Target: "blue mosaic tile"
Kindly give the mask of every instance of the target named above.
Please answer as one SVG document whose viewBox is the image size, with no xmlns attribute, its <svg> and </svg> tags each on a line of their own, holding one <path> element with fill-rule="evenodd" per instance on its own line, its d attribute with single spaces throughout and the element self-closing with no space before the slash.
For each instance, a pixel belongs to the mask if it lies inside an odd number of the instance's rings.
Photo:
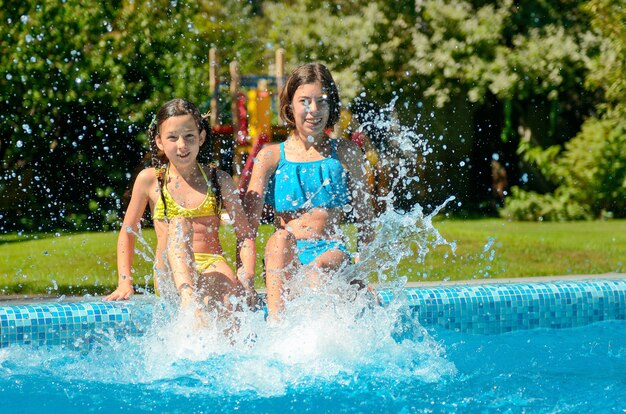
<svg viewBox="0 0 626 414">
<path fill-rule="evenodd" d="M 402 298 L 404 304 L 408 305 L 423 326 L 437 326 L 474 334 L 497 334 L 522 329 L 551 328 L 569 328 L 606 320 L 626 320 L 626 280 L 595 280 L 579 282 L 524 283 L 408 288 L 398 292 L 383 290 L 377 294 L 383 307 L 396 299 Z M 122 303 L 104 302 L 48 303 L 24 305 L 0 305 L 0 348 L 19 344 L 45 346 L 78 344 L 82 346 L 91 346 L 100 340 L 94 332 L 112 331 L 120 338 L 127 334 L 140 335 L 151 318 L 151 303 L 139 303 L 134 301 Z"/>
<path fill-rule="evenodd" d="M 407 289 L 406 294 L 409 303 L 423 325 L 435 325 L 464 332 L 483 334 L 494 334 L 521 329 L 574 327 L 604 320 L 626 319 L 626 280 L 599 280 L 586 282 L 521 283 L 511 284 L 475 285 L 444 287 Z M 393 299 L 391 292 L 382 292 L 379 296 L 383 304 Z"/>
<path fill-rule="evenodd" d="M 85 335 L 90 335 L 94 330 L 108 328 L 112 328 L 116 331 L 127 331 L 135 334 L 140 332 L 143 328 L 133 323 L 132 316 L 125 304 L 115 303 L 83 302 L 85 303 L 77 303 L 33 304 L 24 305 L 0 306 L 0 348 L 18 344 L 27 344 L 44 346 L 61 345 L 66 345 Z"/>
</svg>

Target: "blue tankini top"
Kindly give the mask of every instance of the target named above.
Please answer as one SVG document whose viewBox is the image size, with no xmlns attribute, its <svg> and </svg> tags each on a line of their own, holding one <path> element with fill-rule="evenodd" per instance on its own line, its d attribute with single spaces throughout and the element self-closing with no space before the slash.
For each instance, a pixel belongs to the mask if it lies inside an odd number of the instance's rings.
<svg viewBox="0 0 626 414">
<path fill-rule="evenodd" d="M 284 148 L 284 143 L 280 143 L 280 158 L 275 172 L 269 180 L 266 202 L 274 207 L 276 212 L 288 212 L 317 207 L 326 208 L 332 208 L 346 205 L 350 200 L 348 190 L 346 173 L 341 163 L 337 157 L 336 150 L 337 142 L 333 139 L 331 143 L 332 152 L 330 158 L 307 162 L 294 162 L 286 160 Z"/>
</svg>

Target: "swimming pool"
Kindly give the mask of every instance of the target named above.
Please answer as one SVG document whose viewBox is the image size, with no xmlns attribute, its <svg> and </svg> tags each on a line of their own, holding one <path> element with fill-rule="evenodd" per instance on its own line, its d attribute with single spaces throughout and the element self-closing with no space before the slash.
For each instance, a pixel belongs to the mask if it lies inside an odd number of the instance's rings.
<svg viewBox="0 0 626 414">
<path fill-rule="evenodd" d="M 315 315 L 281 327 L 266 326 L 261 315 L 253 315 L 241 327 L 243 340 L 228 344 L 214 336 L 186 336 L 158 318 L 164 307 L 154 298 L 138 297 L 128 303 L 105 303 L 95 300 L 77 302 L 35 303 L 0 307 L 0 399 L 9 412 L 29 412 L 45 410 L 147 412 L 227 412 L 249 410 L 260 412 L 617 412 L 626 411 L 626 279 L 617 274 L 612 279 L 413 287 L 400 290 L 383 290 L 379 294 L 383 307 L 344 313 L 340 305 L 325 306 Z"/>
</svg>

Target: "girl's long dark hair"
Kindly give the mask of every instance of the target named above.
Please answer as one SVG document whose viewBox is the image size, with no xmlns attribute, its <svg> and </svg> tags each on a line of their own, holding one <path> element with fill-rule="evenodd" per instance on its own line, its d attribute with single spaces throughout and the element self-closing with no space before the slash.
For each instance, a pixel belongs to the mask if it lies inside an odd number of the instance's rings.
<svg viewBox="0 0 626 414">
<path fill-rule="evenodd" d="M 291 127 L 295 127 L 295 118 L 291 107 L 292 101 L 297 89 L 302 85 L 320 82 L 323 90 L 328 95 L 329 111 L 329 117 L 325 128 L 331 128 L 339 121 L 341 105 L 338 89 L 328 68 L 324 65 L 320 63 L 307 63 L 296 68 L 289 76 L 280 94 L 280 113 L 281 119 Z"/>
<path fill-rule="evenodd" d="M 165 184 L 164 179 L 165 171 L 168 160 L 166 156 L 160 152 L 156 143 L 156 137 L 162 123 L 169 118 L 174 116 L 191 115 L 197 125 L 199 132 L 205 131 L 206 138 L 200 149 L 198 157 L 200 162 L 206 162 L 211 159 L 212 153 L 203 149 L 212 147 L 205 144 L 211 140 L 211 129 L 207 117 L 203 117 L 197 107 L 192 103 L 183 99 L 178 98 L 169 101 L 162 105 L 153 119 L 148 130 L 148 134 L 151 150 L 151 163 L 157 172 L 157 177 L 159 184 L 160 194 L 164 207 L 164 216 L 167 217 L 167 206 L 165 200 L 163 189 Z M 217 200 L 217 212 L 219 212 L 222 200 L 220 188 L 218 183 L 216 167 L 211 164 L 210 182 Z"/>
</svg>

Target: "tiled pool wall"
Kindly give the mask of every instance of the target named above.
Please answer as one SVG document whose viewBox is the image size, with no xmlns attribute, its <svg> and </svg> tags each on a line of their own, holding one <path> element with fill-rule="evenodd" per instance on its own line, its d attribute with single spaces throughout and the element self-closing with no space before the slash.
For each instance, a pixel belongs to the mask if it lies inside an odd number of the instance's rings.
<svg viewBox="0 0 626 414">
<path fill-rule="evenodd" d="M 421 324 L 425 326 L 437 326 L 452 330 L 475 334 L 498 334 L 518 330 L 542 328 L 571 328 L 608 320 L 626 320 L 626 279 L 619 279 L 566 282 L 490 284 L 469 286 L 458 286 L 405 289 L 408 304 L 417 315 Z M 392 291 L 380 292 L 383 304 L 392 299 Z"/>
<path fill-rule="evenodd" d="M 567 328 L 586 325 L 594 322 L 626 319 L 626 279 L 567 282 L 523 283 L 470 285 L 407 288 L 399 292 L 383 290 L 378 293 L 382 306 L 389 303 L 396 295 L 398 300 L 405 300 L 423 326 L 436 326 L 474 334 L 495 334 L 523 329 L 548 328 Z M 149 298 L 136 297 L 130 302 L 106 302 L 96 301 L 20 304 L 0 304 L 0 348 L 16 345 L 63 345 L 76 348 L 91 347 L 99 341 L 111 338 L 122 338 L 126 335 L 141 335 L 151 319 L 151 312 L 155 302 Z"/>
<path fill-rule="evenodd" d="M 121 339 L 127 335 L 140 335 L 151 319 L 152 302 L 138 297 L 134 300 L 126 302 L 109 302 L 93 301 L 71 302 L 49 302 L 22 304 L 6 304 L 0 305 L 0 349 L 13 345 L 62 345 L 77 349 L 91 348 L 100 341 L 106 341 L 112 338 Z"/>
</svg>

